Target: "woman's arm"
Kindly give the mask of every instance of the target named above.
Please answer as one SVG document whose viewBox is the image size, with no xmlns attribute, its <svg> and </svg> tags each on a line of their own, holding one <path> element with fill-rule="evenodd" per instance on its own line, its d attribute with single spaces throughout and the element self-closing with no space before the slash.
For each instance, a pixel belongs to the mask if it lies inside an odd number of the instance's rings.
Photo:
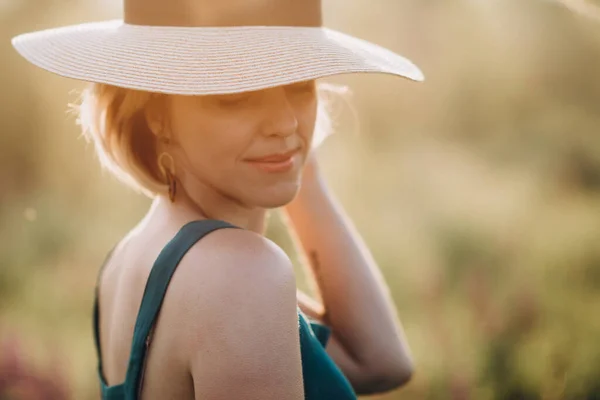
<svg viewBox="0 0 600 400">
<path fill-rule="evenodd" d="M 165 302 L 166 311 L 176 311 L 177 319 L 173 321 L 182 333 L 178 335 L 177 346 L 181 359 L 185 362 L 194 387 L 195 398 L 199 400 L 241 399 L 248 400 L 301 400 L 305 398 L 303 382 L 296 296 L 296 281 L 291 261 L 283 251 L 264 237 L 242 229 L 223 229 L 212 233 L 192 246 L 180 263 Z M 197 268 L 200 264 L 212 268 Z M 261 318 L 267 314 L 272 318 Z"/>
<path fill-rule="evenodd" d="M 315 285 L 322 304 L 311 299 L 304 293 L 298 292 L 299 306 L 307 315 L 328 325 L 333 331 L 326 350 L 361 394 L 390 390 L 407 382 L 412 374 L 412 361 L 400 322 L 396 318 L 394 306 L 390 298 L 389 291 L 372 256 L 340 205 L 336 202 L 320 175 L 313 154 L 305 169 L 302 186 L 299 195 L 283 209 L 293 230 L 292 234 L 309 260 L 309 273 Z"/>
</svg>

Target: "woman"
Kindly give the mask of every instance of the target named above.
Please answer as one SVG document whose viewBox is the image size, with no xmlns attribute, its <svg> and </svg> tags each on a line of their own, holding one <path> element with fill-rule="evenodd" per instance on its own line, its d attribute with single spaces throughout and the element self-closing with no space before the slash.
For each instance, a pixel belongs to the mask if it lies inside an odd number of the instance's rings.
<svg viewBox="0 0 600 400">
<path fill-rule="evenodd" d="M 99 361 L 98 370 L 103 399 L 356 399 L 356 395 L 390 390 L 408 381 L 412 370 L 410 355 L 388 294 L 372 257 L 326 188 L 311 150 L 318 141 L 312 135 L 325 121 L 316 78 L 351 72 L 380 72 L 422 81 L 422 73 L 410 61 L 378 46 L 323 27 L 319 0 L 220 0 L 124 0 L 124 21 L 110 21 L 59 28 L 22 35 L 12 40 L 16 49 L 32 63 L 57 74 L 92 82 L 82 99 L 80 120 L 87 135 L 94 140 L 101 162 L 125 182 L 155 199 L 146 215 L 110 252 L 103 265 L 96 290 L 94 324 Z M 266 211 L 282 205 L 309 260 L 323 305 L 297 290 L 290 258 L 264 235 Z"/>
</svg>

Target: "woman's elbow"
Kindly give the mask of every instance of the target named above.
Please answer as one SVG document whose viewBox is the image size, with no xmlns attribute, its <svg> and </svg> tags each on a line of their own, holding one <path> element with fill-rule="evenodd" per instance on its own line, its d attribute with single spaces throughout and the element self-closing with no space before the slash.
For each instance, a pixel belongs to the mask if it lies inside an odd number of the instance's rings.
<svg viewBox="0 0 600 400">
<path fill-rule="evenodd" d="M 414 371 L 413 363 L 407 360 L 403 360 L 402 362 L 394 363 L 391 365 L 385 365 L 381 364 L 376 367 L 371 368 L 368 391 L 372 394 L 387 392 L 397 389 L 407 384 L 412 378 Z"/>
<path fill-rule="evenodd" d="M 414 369 L 412 363 L 404 363 L 400 365 L 393 368 L 389 368 L 388 371 L 382 374 L 382 381 L 385 382 L 388 391 L 397 389 L 407 384 L 411 379 L 414 373 Z"/>
<path fill-rule="evenodd" d="M 390 377 L 390 381 L 392 386 L 391 390 L 401 387 L 409 383 L 413 376 L 414 370 L 412 363 L 407 363 L 409 364 L 404 364 L 400 367 L 396 369 Z"/>
</svg>

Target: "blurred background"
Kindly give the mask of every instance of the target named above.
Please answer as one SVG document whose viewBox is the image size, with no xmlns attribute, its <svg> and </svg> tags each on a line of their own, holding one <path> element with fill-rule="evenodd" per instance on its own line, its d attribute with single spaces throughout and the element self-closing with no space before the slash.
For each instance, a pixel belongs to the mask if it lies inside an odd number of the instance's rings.
<svg viewBox="0 0 600 400">
<path fill-rule="evenodd" d="M 324 0 L 327 25 L 390 47 L 418 63 L 428 79 L 421 84 L 384 76 L 342 76 L 333 81 L 351 87 L 350 106 L 341 101 L 334 107 L 338 130 L 318 151 L 326 178 L 369 245 L 391 289 L 416 360 L 416 375 L 406 387 L 375 399 L 600 399 L 600 100 L 600 23 L 549 0 Z M 9 38 L 20 33 L 62 25 L 120 17 L 120 0 L 0 0 L 0 399 L 99 399 L 92 331 L 92 298 L 98 269 L 107 252 L 146 212 L 151 200 L 131 191 L 101 169 L 91 146 L 80 135 L 67 103 L 75 102 L 83 84 L 48 73 L 29 64 L 12 49 Z M 293 255 L 294 250 L 278 212 L 273 211 L 268 235 Z M 302 289 L 309 290 L 300 265 L 296 264 Z"/>
</svg>

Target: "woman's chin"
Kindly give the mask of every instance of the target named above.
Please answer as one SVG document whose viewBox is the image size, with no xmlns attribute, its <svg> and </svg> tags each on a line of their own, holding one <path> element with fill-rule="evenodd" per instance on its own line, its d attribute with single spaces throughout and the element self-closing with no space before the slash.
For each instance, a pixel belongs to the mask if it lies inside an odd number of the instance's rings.
<svg viewBox="0 0 600 400">
<path fill-rule="evenodd" d="M 259 207 L 270 209 L 284 206 L 291 202 L 295 197 L 299 189 L 299 184 L 278 185 L 278 187 L 272 187 L 257 194 L 256 202 Z"/>
</svg>

